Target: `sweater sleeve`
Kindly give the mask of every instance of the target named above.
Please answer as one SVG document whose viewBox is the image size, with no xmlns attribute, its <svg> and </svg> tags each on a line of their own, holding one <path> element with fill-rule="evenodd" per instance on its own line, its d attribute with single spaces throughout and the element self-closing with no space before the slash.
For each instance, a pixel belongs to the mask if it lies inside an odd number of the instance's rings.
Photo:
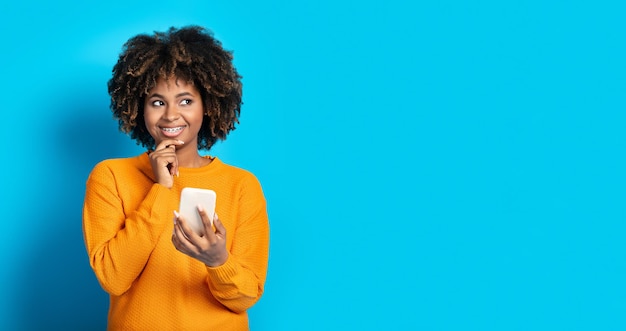
<svg viewBox="0 0 626 331">
<path fill-rule="evenodd" d="M 170 190 L 158 184 L 153 185 L 139 204 L 137 209 L 127 215 L 124 211 L 122 200 L 119 194 L 118 185 L 123 185 L 123 179 L 119 179 L 106 164 L 100 163 L 92 171 L 87 181 L 85 197 L 83 208 L 83 232 L 91 267 L 104 290 L 113 295 L 121 295 L 129 289 L 134 281 L 141 273 L 167 224 L 172 218 L 171 212 L 166 208 L 168 200 L 172 198 Z"/>
<path fill-rule="evenodd" d="M 227 262 L 218 267 L 207 267 L 208 273 L 207 281 L 214 297 L 230 310 L 238 313 L 246 310 L 255 304 L 260 298 L 263 292 L 267 271 L 269 252 L 269 224 L 266 203 L 260 184 L 255 177 L 248 177 L 241 190 L 240 197 L 240 221 L 234 233 L 228 234 L 233 236 L 233 242 Z"/>
</svg>

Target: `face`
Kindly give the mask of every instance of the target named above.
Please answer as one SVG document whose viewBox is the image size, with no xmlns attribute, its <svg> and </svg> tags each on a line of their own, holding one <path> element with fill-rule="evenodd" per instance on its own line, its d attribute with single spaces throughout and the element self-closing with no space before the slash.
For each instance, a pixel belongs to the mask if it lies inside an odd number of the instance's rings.
<svg viewBox="0 0 626 331">
<path fill-rule="evenodd" d="M 200 94 L 193 84 L 189 84 L 184 81 L 172 78 L 168 80 L 159 79 L 156 86 L 149 92 L 145 100 L 144 111 L 144 118 L 146 127 L 150 134 L 154 139 L 157 145 L 164 140 L 169 139 L 175 139 L 184 141 L 184 146 L 197 146 L 198 133 L 202 125 L 203 115 L 204 111 Z"/>
</svg>

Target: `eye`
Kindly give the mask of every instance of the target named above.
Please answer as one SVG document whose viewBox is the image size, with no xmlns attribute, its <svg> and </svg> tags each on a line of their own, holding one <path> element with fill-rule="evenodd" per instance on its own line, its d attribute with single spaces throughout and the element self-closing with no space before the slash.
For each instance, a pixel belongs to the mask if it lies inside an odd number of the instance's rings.
<svg viewBox="0 0 626 331">
<path fill-rule="evenodd" d="M 164 102 L 160 100 L 156 100 L 152 101 L 151 105 L 155 107 L 163 106 L 164 104 Z"/>
<path fill-rule="evenodd" d="M 185 99 L 181 100 L 180 104 L 183 105 L 188 105 L 192 104 L 192 100 L 190 99 Z"/>
</svg>

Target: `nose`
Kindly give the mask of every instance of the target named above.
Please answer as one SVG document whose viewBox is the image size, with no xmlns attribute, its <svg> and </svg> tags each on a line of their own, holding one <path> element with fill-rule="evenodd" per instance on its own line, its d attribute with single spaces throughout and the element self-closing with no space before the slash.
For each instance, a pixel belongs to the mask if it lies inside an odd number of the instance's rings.
<svg viewBox="0 0 626 331">
<path fill-rule="evenodd" d="M 180 114 L 176 106 L 167 106 L 164 113 L 163 114 L 163 118 L 168 121 L 173 121 L 177 120 L 180 116 Z"/>
</svg>

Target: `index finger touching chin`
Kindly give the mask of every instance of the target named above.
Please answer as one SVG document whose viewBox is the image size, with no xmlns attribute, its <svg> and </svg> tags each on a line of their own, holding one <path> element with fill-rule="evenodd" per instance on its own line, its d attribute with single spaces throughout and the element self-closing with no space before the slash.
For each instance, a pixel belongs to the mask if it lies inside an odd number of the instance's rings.
<svg viewBox="0 0 626 331">
<path fill-rule="evenodd" d="M 156 149 L 162 149 L 166 148 L 179 146 L 184 144 L 184 141 L 175 139 L 167 139 L 162 141 L 157 145 Z"/>
</svg>

